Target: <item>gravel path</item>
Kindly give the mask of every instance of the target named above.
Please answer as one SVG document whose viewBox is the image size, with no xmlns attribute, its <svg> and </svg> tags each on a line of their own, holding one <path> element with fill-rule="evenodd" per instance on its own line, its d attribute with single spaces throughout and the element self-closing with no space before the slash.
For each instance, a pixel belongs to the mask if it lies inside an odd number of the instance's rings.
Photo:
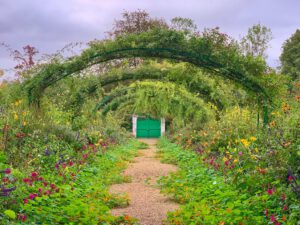
<svg viewBox="0 0 300 225">
<path fill-rule="evenodd" d="M 128 168 L 124 171 L 124 175 L 132 177 L 132 183 L 127 183 L 112 185 L 110 189 L 110 193 L 127 193 L 130 199 L 130 205 L 125 208 L 115 208 L 110 212 L 114 215 L 128 215 L 137 218 L 142 225 L 161 225 L 166 217 L 167 212 L 176 210 L 179 205 L 172 201 L 167 197 L 160 194 L 160 190 L 153 186 L 156 182 L 157 178 L 161 176 L 166 176 L 168 173 L 176 171 L 176 166 L 168 164 L 163 164 L 155 157 L 156 153 L 156 139 L 141 139 L 141 141 L 148 144 L 149 148 L 144 150 L 140 150 L 139 156 L 134 159 L 134 163 L 131 163 Z"/>
</svg>

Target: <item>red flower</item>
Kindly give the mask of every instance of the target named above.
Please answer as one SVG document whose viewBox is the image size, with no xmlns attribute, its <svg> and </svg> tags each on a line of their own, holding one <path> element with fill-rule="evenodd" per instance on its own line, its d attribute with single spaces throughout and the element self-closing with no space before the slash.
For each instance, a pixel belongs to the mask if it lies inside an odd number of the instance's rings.
<svg viewBox="0 0 300 225">
<path fill-rule="evenodd" d="M 269 214 L 267 209 L 265 210 L 264 211 L 265 216 L 269 216 L 267 215 Z"/>
<path fill-rule="evenodd" d="M 44 195 L 50 195 L 51 194 L 51 190 L 46 190 L 44 193 Z"/>
<path fill-rule="evenodd" d="M 30 194 L 29 197 L 29 199 L 33 200 L 36 196 L 35 194 Z"/>
<path fill-rule="evenodd" d="M 22 221 L 25 222 L 27 218 L 26 214 L 25 213 L 22 217 Z"/>
<path fill-rule="evenodd" d="M 272 195 L 274 193 L 273 189 L 268 189 L 267 192 L 267 194 Z"/>
<path fill-rule="evenodd" d="M 36 172 L 32 172 L 31 175 L 31 177 L 36 178 L 38 175 L 38 173 Z"/>
<path fill-rule="evenodd" d="M 23 201 L 24 204 L 27 204 L 28 203 L 28 199 L 26 197 Z"/>
<path fill-rule="evenodd" d="M 65 170 L 66 167 L 66 163 L 63 163 L 62 166 Z"/>
<path fill-rule="evenodd" d="M 51 189 L 55 189 L 56 188 L 55 184 L 52 184 L 50 185 Z"/>
<path fill-rule="evenodd" d="M 9 182 L 9 180 L 6 176 L 4 179 L 3 177 L 3 181 L 4 183 Z"/>
<path fill-rule="evenodd" d="M 270 221 L 272 222 L 276 222 L 276 219 L 274 214 L 273 213 L 270 217 Z"/>
<path fill-rule="evenodd" d="M 28 183 L 31 181 L 30 178 L 25 178 L 24 177 L 23 182 Z"/>
<path fill-rule="evenodd" d="M 5 171 L 5 174 L 10 174 L 11 173 L 11 169 L 9 168 L 8 167 Z"/>
<path fill-rule="evenodd" d="M 282 194 L 282 199 L 284 202 L 286 198 L 285 194 Z"/>
<path fill-rule="evenodd" d="M 46 188 L 48 186 L 48 182 L 44 181 L 46 182 L 43 182 L 43 183 Z"/>
<path fill-rule="evenodd" d="M 293 176 L 291 175 L 289 175 L 288 178 L 289 181 L 292 181 L 293 180 Z"/>
<path fill-rule="evenodd" d="M 229 165 L 229 161 L 225 161 L 225 165 L 228 166 Z"/>
<path fill-rule="evenodd" d="M 42 195 L 43 192 L 41 187 L 40 189 L 39 187 L 38 192 Z"/>
<path fill-rule="evenodd" d="M 270 221 L 274 223 L 276 220 L 274 215 L 273 213 L 270 217 Z"/>
<path fill-rule="evenodd" d="M 284 211 L 288 210 L 287 209 L 287 205 L 285 204 L 283 208 Z"/>
<path fill-rule="evenodd" d="M 18 214 L 18 219 L 24 222 L 25 222 L 27 218 L 26 214 Z"/>
<path fill-rule="evenodd" d="M 69 166 L 73 166 L 73 162 L 71 160 L 69 163 Z"/>
</svg>

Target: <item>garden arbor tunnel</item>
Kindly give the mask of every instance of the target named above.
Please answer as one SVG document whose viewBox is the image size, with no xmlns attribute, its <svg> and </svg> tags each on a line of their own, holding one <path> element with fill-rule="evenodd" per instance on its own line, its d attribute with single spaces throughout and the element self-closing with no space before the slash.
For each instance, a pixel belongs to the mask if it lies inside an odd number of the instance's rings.
<svg viewBox="0 0 300 225">
<path fill-rule="evenodd" d="M 253 58 L 243 56 L 234 46 L 217 44 L 209 38 L 204 36 L 187 36 L 182 32 L 173 30 L 157 29 L 146 32 L 135 34 L 131 34 L 111 40 L 92 42 L 87 50 L 83 51 L 81 55 L 72 58 L 62 63 L 55 63 L 44 65 L 26 85 L 30 104 L 36 104 L 38 107 L 40 99 L 45 89 L 62 79 L 77 73 L 93 65 L 112 60 L 117 59 L 136 57 L 147 58 L 156 58 L 186 62 L 190 63 L 198 67 L 226 78 L 240 85 L 250 92 L 257 93 L 265 102 L 269 100 L 267 93 L 253 78 L 256 73 L 262 73 L 260 64 Z M 256 68 L 255 70 L 250 68 Z"/>
<path fill-rule="evenodd" d="M 143 67 L 143 66 L 136 69 L 124 70 L 120 72 L 115 72 L 106 76 L 105 74 L 99 78 L 96 82 L 91 83 L 86 86 L 80 88 L 80 90 L 76 93 L 76 97 L 75 102 L 78 99 L 83 99 L 94 94 L 98 88 L 103 88 L 109 91 L 114 87 L 121 84 L 125 83 L 127 85 L 134 82 L 139 81 L 151 80 L 152 81 L 159 81 L 180 83 L 180 84 L 184 83 L 185 88 L 187 88 L 189 92 L 193 93 L 202 98 L 207 102 L 214 104 L 221 111 L 227 104 L 226 100 L 226 96 L 224 96 L 222 91 L 218 91 L 216 84 L 212 84 L 208 82 L 208 77 L 204 76 L 196 80 L 191 73 L 186 71 L 180 71 L 184 73 L 184 80 L 179 80 L 177 76 L 176 69 L 165 68 L 158 68 L 154 66 L 148 67 L 150 66 Z M 103 100 L 105 104 L 106 99 L 111 99 L 125 95 L 120 91 L 118 96 L 114 93 L 107 96 Z M 182 77 L 181 73 L 178 75 Z M 83 105 L 83 102 L 79 103 Z"/>
</svg>

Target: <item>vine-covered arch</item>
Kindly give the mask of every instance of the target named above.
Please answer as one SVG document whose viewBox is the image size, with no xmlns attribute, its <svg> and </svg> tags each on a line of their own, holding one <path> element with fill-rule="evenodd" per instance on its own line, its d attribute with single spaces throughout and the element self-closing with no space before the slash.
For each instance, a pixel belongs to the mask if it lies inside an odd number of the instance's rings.
<svg viewBox="0 0 300 225">
<path fill-rule="evenodd" d="M 185 74 L 184 79 L 179 78 L 174 75 L 178 75 L 177 68 L 171 68 L 151 66 L 147 65 L 135 69 L 115 71 L 113 73 L 105 74 L 99 77 L 97 81 L 91 83 L 87 86 L 82 87 L 76 94 L 82 98 L 86 98 L 91 95 L 95 92 L 100 88 L 106 89 L 104 91 L 109 91 L 117 84 L 119 85 L 124 83 L 127 85 L 134 82 L 139 81 L 148 80 L 165 81 L 178 83 L 182 84 L 192 93 L 196 94 L 207 102 L 210 102 L 215 105 L 221 110 L 228 104 L 222 90 L 220 92 L 216 85 L 217 84 L 211 84 L 211 79 L 207 77 L 203 76 L 195 78 L 195 73 L 191 72 L 191 74 Z"/>
<path fill-rule="evenodd" d="M 187 62 L 229 79 L 239 84 L 244 87 L 249 91 L 255 92 L 265 97 L 267 96 L 266 91 L 253 78 L 254 73 L 262 73 L 260 62 L 253 58 L 245 57 L 233 46 L 228 45 L 224 46 L 217 45 L 212 41 L 206 37 L 196 36 L 188 37 L 182 32 L 171 30 L 158 29 L 138 34 L 132 34 L 118 38 L 114 40 L 98 41 L 90 44 L 90 48 L 86 50 L 79 56 L 73 58 L 63 63 L 55 63 L 44 65 L 27 84 L 28 95 L 30 103 L 39 103 L 40 98 L 46 88 L 54 84 L 58 81 L 66 77 L 81 71 L 95 64 L 115 59 L 135 57 L 159 58 Z"/>
<path fill-rule="evenodd" d="M 136 111 L 131 111 L 138 114 L 141 113 L 151 112 L 153 116 L 169 118 L 175 118 L 186 121 L 197 121 L 201 123 L 207 121 L 209 117 L 214 116 L 214 110 L 212 110 L 212 104 L 208 104 L 194 94 L 190 92 L 186 88 L 181 85 L 175 84 L 171 82 L 151 81 L 137 81 L 125 87 L 118 87 L 100 101 L 95 108 L 95 110 L 102 110 L 103 115 L 110 111 L 114 111 L 128 102 L 132 103 Z M 146 111 L 141 112 L 141 109 Z"/>
</svg>

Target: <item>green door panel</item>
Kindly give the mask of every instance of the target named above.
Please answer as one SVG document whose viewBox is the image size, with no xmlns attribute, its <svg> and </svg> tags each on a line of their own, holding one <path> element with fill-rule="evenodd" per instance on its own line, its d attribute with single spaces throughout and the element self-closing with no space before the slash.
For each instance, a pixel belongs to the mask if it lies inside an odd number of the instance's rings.
<svg viewBox="0 0 300 225">
<path fill-rule="evenodd" d="M 160 120 L 138 118 L 137 123 L 137 137 L 140 138 L 156 138 L 160 137 L 161 133 L 161 124 Z"/>
</svg>

